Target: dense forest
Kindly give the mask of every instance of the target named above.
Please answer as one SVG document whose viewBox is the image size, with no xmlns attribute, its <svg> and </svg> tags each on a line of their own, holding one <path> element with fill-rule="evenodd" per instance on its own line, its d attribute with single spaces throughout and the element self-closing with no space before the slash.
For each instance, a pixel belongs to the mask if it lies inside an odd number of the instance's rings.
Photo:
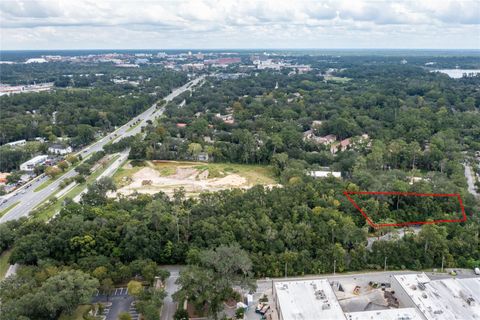
<svg viewBox="0 0 480 320">
<path fill-rule="evenodd" d="M 49 63 L 48 66 L 39 64 L 31 65 L 7 65 L 2 68 L 2 82 L 12 79 L 22 79 L 28 75 L 38 82 L 42 80 L 55 82 L 56 88 L 53 92 L 31 93 L 0 97 L 1 112 L 0 133 L 0 144 L 23 139 L 30 140 L 41 137 L 51 142 L 66 138 L 71 146 L 75 148 L 86 145 L 102 135 L 115 129 L 146 109 L 159 99 L 170 93 L 171 89 L 183 85 L 186 81 L 186 74 L 150 67 L 139 70 L 121 70 L 110 65 L 90 66 L 79 66 L 62 63 Z M 29 159 L 37 152 L 45 152 L 47 147 L 30 144 L 30 148 L 23 148 L 4 146 L 0 147 L 0 172 L 18 170 L 19 164 Z M 123 79 L 136 80 L 137 86 L 128 83 L 114 84 L 111 79 Z"/>
<path fill-rule="evenodd" d="M 479 264 L 478 219 L 469 219 L 465 224 L 425 225 L 417 236 L 413 233 L 393 242 L 376 241 L 369 253 L 365 246 L 369 228 L 344 196 L 342 191 L 355 189 L 356 185 L 333 178 L 320 181 L 306 177 L 280 188 L 268 189 L 258 186 L 248 190 L 235 190 L 201 194 L 198 199 L 186 199 L 180 189 L 171 200 L 165 194 L 141 195 L 116 200 L 106 198 L 106 192 L 114 187 L 102 180 L 91 187 L 80 204 L 68 203 L 60 214 L 49 222 L 10 222 L 1 225 L 1 249 L 14 245 L 11 262 L 47 270 L 68 267 L 94 277 L 99 268 L 103 269 L 102 279 L 110 279 L 115 283 L 128 280 L 139 265 L 152 261 L 156 264 L 181 264 L 194 261 L 201 250 L 223 246 L 236 246 L 248 253 L 254 276 L 283 277 L 287 264 L 289 275 L 333 272 L 333 261 L 336 260 L 337 272 L 381 268 L 387 256 L 389 269 L 423 269 L 440 266 L 443 257 L 446 267 L 472 267 Z M 479 209 L 471 197 L 466 196 L 466 212 L 475 212 Z"/>
<path fill-rule="evenodd" d="M 152 128 L 139 154 L 145 156 L 147 147 L 155 148 L 148 156 L 154 159 L 184 158 L 189 157 L 188 148 L 189 143 L 198 143 L 218 161 L 253 163 L 270 163 L 274 154 L 285 152 L 291 158 L 299 159 L 311 164 L 330 165 L 334 159 L 327 147 L 305 139 L 302 134 L 311 128 L 317 136 L 334 135 L 339 140 L 368 134 L 374 144 L 368 148 L 357 148 L 356 156 L 348 162 L 348 152 L 342 162 L 336 161 L 341 168 L 350 171 L 353 165 L 361 157 L 367 161 L 371 169 L 408 169 L 416 168 L 432 171 L 452 170 L 448 162 L 454 159 L 458 151 L 479 149 L 480 136 L 480 118 L 477 111 L 480 103 L 480 97 L 477 89 L 480 79 L 474 78 L 454 80 L 445 75 L 425 71 L 420 67 L 389 65 L 379 66 L 363 66 L 338 72 L 339 79 L 351 79 L 346 81 L 323 81 L 324 77 L 311 74 L 293 76 L 267 72 L 235 80 L 220 80 L 210 79 L 210 83 L 197 90 L 191 95 L 185 94 L 167 106 L 166 116 L 156 128 Z M 234 123 L 224 122 L 217 114 L 233 116 Z M 312 127 L 312 121 L 322 121 L 318 127 Z M 154 147 L 157 142 L 162 142 L 162 148 Z M 186 105 L 178 106 L 184 98 Z M 180 128 L 177 123 L 186 123 Z"/>
<path fill-rule="evenodd" d="M 31 140 L 36 137 L 52 138 L 65 136 L 71 138 L 74 146 L 82 145 L 91 141 L 96 133 L 112 130 L 115 126 L 123 124 L 148 107 L 156 100 L 168 94 L 172 89 L 181 85 L 186 82 L 186 77 L 182 74 L 174 72 L 161 70 L 147 70 L 142 74 L 138 70 L 127 73 L 123 70 L 117 71 L 111 66 L 108 73 L 100 73 L 102 68 L 93 69 L 89 73 L 66 77 L 69 72 L 75 72 L 66 65 L 61 64 L 61 69 L 65 76 L 59 76 L 66 81 L 65 85 L 58 83 L 56 87 L 67 87 L 67 89 L 57 89 L 53 92 L 22 94 L 1 97 L 0 101 L 2 108 L 2 121 L 0 127 L 0 144 L 21 139 Z M 116 84 L 111 81 L 116 77 L 136 80 L 140 83 L 136 86 L 129 84 Z M 13 65 L 17 68 L 22 68 L 19 72 L 27 73 L 28 65 Z M 8 67 L 6 71 L 2 69 L 2 75 L 8 80 Z M 54 72 L 56 63 L 52 66 L 50 72 Z"/>
</svg>

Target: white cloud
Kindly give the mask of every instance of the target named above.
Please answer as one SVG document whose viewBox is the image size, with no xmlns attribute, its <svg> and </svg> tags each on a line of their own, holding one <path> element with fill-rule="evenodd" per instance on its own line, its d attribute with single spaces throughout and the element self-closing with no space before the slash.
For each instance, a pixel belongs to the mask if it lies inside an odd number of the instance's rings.
<svg viewBox="0 0 480 320">
<path fill-rule="evenodd" d="M 175 0 L 168 1 L 60 0 L 28 1 L 24 0 L 4 0 L 0 3 L 1 49 L 81 48 L 169 48 L 271 47 L 446 47 L 480 48 L 480 0 L 406 0 L 402 1 L 374 0 Z"/>
</svg>

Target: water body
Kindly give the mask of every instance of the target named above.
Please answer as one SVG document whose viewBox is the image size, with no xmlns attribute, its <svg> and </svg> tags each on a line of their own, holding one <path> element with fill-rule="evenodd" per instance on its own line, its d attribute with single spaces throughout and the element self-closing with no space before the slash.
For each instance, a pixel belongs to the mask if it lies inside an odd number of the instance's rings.
<svg viewBox="0 0 480 320">
<path fill-rule="evenodd" d="M 432 70 L 432 72 L 439 72 L 447 74 L 450 77 L 456 79 L 461 78 L 465 75 L 470 76 L 480 75 L 480 69 L 439 69 L 437 70 Z"/>
</svg>

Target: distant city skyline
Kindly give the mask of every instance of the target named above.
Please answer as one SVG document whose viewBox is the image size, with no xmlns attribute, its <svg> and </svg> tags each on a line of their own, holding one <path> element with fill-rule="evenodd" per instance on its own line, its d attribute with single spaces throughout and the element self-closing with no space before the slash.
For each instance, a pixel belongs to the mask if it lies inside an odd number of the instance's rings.
<svg viewBox="0 0 480 320">
<path fill-rule="evenodd" d="M 54 0 L 38 1 L 5 0 L 0 3 L 1 50 L 118 49 L 253 49 L 420 49 L 480 49 L 480 0 L 412 1 L 353 0 L 287 1 L 276 0 L 248 1 L 219 0 L 139 1 L 100 1 L 82 0 L 74 1 Z"/>
</svg>

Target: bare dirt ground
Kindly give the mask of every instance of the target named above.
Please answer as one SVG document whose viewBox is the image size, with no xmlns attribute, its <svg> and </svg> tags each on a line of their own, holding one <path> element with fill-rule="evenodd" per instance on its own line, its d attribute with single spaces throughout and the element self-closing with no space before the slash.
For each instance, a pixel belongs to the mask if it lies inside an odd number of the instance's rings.
<svg viewBox="0 0 480 320">
<path fill-rule="evenodd" d="M 154 194 L 161 191 L 165 193 L 169 196 L 172 196 L 175 190 L 183 187 L 188 196 L 195 196 L 202 192 L 212 192 L 226 189 L 237 188 L 251 188 L 254 184 L 241 174 L 243 172 L 233 173 L 221 172 L 221 176 L 212 177 L 208 169 L 199 169 L 190 165 L 180 166 L 173 166 L 168 168 L 168 172 L 162 171 L 157 168 L 150 166 L 143 167 L 130 176 L 126 176 L 122 178 L 123 186 L 109 196 L 115 196 L 120 194 L 126 196 L 136 192 L 147 194 Z M 277 185 L 273 183 L 269 186 Z"/>
</svg>

